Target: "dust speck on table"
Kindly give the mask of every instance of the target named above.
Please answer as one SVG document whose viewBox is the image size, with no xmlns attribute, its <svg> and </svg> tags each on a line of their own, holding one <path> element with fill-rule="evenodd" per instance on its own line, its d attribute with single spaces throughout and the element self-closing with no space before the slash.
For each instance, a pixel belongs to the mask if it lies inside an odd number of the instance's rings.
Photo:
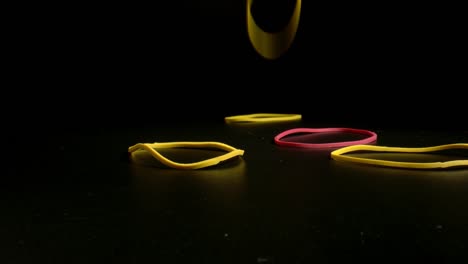
<svg viewBox="0 0 468 264">
<path fill-rule="evenodd" d="M 257 257 L 257 263 L 274 263 L 274 258 L 270 257 Z"/>
</svg>

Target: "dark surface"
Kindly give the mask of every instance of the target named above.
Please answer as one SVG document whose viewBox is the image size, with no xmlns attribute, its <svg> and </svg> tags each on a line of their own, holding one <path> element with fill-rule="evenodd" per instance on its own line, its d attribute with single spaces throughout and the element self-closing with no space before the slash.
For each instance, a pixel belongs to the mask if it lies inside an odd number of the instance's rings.
<svg viewBox="0 0 468 264">
<path fill-rule="evenodd" d="M 8 39 L 13 57 L 6 74 L 13 79 L 5 89 L 4 113 L 18 125 L 32 122 L 34 126 L 66 125 L 77 127 L 116 125 L 124 128 L 136 123 L 165 119 L 218 119 L 228 114 L 256 112 L 301 112 L 312 122 L 349 122 L 353 124 L 405 127 L 427 127 L 466 126 L 466 97 L 463 92 L 467 86 L 463 64 L 466 59 L 466 40 L 463 36 L 464 9 L 454 4 L 411 1 L 387 3 L 337 3 L 326 1 L 315 3 L 303 0 L 298 31 L 290 49 L 279 60 L 268 61 L 261 58 L 252 47 L 246 29 L 246 1 L 208 1 L 161 1 L 156 5 L 121 2 L 51 5 L 41 4 L 20 7 L 12 31 L 16 34 Z M 271 2 L 257 0 L 253 11 L 259 25 L 271 31 L 280 29 L 294 1 L 276 0 Z M 13 108 L 5 102 L 14 102 Z"/>
<path fill-rule="evenodd" d="M 329 157 L 329 151 L 313 151 L 279 148 L 272 143 L 273 135 L 293 126 L 366 128 L 378 132 L 380 146 L 427 146 L 468 141 L 465 71 L 462 66 L 466 58 L 462 8 L 442 3 L 343 4 L 303 1 L 300 24 L 294 43 L 285 55 L 274 61 L 263 60 L 251 46 L 246 31 L 244 1 L 190 1 L 186 0 L 144 5 L 124 2 L 50 5 L 41 3 L 19 7 L 7 28 L 13 35 L 5 38 L 6 52 L 14 58 L 7 62 L 2 109 L 2 134 L 6 139 L 0 198 L 0 263 L 271 263 L 416 262 L 461 263 L 468 251 L 468 174 L 467 170 L 422 171 L 380 168 L 334 162 Z M 126 151 L 129 146 L 139 142 L 194 141 L 219 141 L 246 150 L 243 158 L 209 169 L 187 172 L 160 168 L 147 156 L 143 163 L 129 162 Z M 303 114 L 303 123 L 263 126 L 232 127 L 224 124 L 224 116 L 257 112 L 298 113 Z M 292 3 L 279 0 L 267 7 L 267 1 L 257 1 L 254 11 L 260 25 L 270 31 L 280 28 Z M 201 158 L 214 153 L 194 153 L 193 157 L 178 153 L 182 159 Z"/>
<path fill-rule="evenodd" d="M 323 127 L 340 125 L 304 122 L 264 125 L 228 125 L 219 120 L 211 123 L 168 123 L 142 127 L 103 129 L 59 130 L 34 133 L 35 141 L 26 133 L 18 133 L 15 147 L 9 148 L 1 186 L 1 263 L 226 263 L 273 263 L 416 262 L 461 263 L 468 255 L 468 171 L 464 169 L 429 171 L 385 168 L 339 162 L 329 159 L 330 150 L 304 150 L 279 147 L 273 144 L 274 135 L 291 127 Z M 130 160 L 125 150 L 136 142 L 161 142 L 184 141 L 219 141 L 246 151 L 243 157 L 214 167 L 195 171 L 181 171 L 164 168 L 148 156 Z M 358 128 L 374 130 L 378 135 L 378 145 L 415 147 L 462 142 L 468 142 L 468 132 L 464 130 L 445 131 L 418 129 L 394 129 L 369 126 Z M 215 153 L 200 151 L 165 153 L 186 162 L 208 157 Z"/>
</svg>

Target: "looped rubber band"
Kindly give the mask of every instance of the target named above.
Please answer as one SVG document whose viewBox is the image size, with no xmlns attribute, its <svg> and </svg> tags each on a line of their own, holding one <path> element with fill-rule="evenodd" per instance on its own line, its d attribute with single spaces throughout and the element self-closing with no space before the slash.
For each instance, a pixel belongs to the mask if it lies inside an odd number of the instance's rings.
<svg viewBox="0 0 468 264">
<path fill-rule="evenodd" d="M 263 123 L 276 122 L 295 121 L 299 121 L 302 119 L 302 115 L 298 114 L 292 114 L 272 113 L 254 113 L 252 114 L 240 115 L 225 117 L 225 122 L 228 123 Z"/>
<path fill-rule="evenodd" d="M 164 143 L 138 143 L 128 148 L 128 152 L 131 153 L 138 151 L 146 150 L 155 158 L 163 164 L 169 167 L 177 169 L 186 170 L 191 170 L 203 168 L 216 165 L 221 162 L 232 158 L 237 156 L 241 156 L 244 154 L 244 150 L 238 149 L 223 143 L 217 142 L 168 142 Z M 159 153 L 156 149 L 162 149 L 164 148 L 195 148 L 214 149 L 218 149 L 228 151 L 228 153 L 212 158 L 204 160 L 198 162 L 188 163 L 183 163 L 175 162 L 165 157 Z"/>
<path fill-rule="evenodd" d="M 348 146 L 353 145 L 364 144 L 368 144 L 377 141 L 377 135 L 375 132 L 367 130 L 351 128 L 293 128 L 295 129 L 290 129 L 278 134 L 274 137 L 274 141 L 277 145 L 290 147 L 303 148 L 332 148 Z M 306 143 L 287 141 L 281 139 L 289 135 L 301 133 L 327 133 L 329 132 L 341 132 L 346 133 L 361 134 L 367 136 L 366 138 L 358 140 L 326 143 Z"/>
<path fill-rule="evenodd" d="M 296 2 L 293 13 L 287 25 L 281 31 L 272 33 L 271 32 L 267 32 L 260 28 L 255 21 L 251 12 L 251 7 L 254 1 L 255 0 L 247 0 L 247 30 L 250 41 L 255 50 L 263 57 L 267 59 L 272 60 L 279 58 L 282 55 L 289 49 L 293 42 L 297 32 L 299 24 L 301 9 L 301 0 L 296 0 Z"/>
<path fill-rule="evenodd" d="M 445 150 L 454 149 L 468 149 L 468 143 L 453 143 L 455 144 L 450 144 L 428 147 L 409 148 L 405 147 L 391 147 L 367 145 L 357 145 L 345 147 L 331 152 L 331 157 L 335 160 L 340 161 L 360 163 L 380 166 L 401 168 L 422 169 L 433 169 L 455 167 L 464 166 L 468 166 L 468 159 L 464 160 L 454 160 L 442 162 L 405 162 L 374 159 L 342 155 L 344 154 L 356 151 L 386 152 L 413 153 L 425 153 Z"/>
</svg>

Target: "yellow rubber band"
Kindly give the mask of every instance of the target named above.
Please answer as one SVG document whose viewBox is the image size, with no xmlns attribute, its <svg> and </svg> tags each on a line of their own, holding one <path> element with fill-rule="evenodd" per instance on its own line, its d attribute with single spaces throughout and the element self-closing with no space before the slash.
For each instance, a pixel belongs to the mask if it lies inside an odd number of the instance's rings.
<svg viewBox="0 0 468 264">
<path fill-rule="evenodd" d="M 228 123 L 261 123 L 276 122 L 295 121 L 299 121 L 302 119 L 302 115 L 298 114 L 289 114 L 269 113 L 256 113 L 252 114 L 240 115 L 225 117 L 225 122 Z"/>
<path fill-rule="evenodd" d="M 139 143 L 132 146 L 128 148 L 128 152 L 132 154 L 133 152 L 145 150 L 149 152 L 152 156 L 165 165 L 172 168 L 184 170 L 191 170 L 203 168 L 216 165 L 221 162 L 232 158 L 237 156 L 241 156 L 244 154 L 244 150 L 238 149 L 223 143 L 215 142 L 167 142 L 165 143 Z M 212 158 L 197 162 L 189 163 L 180 163 L 170 160 L 159 153 L 156 149 L 161 149 L 163 148 L 195 148 L 214 149 L 218 149 L 228 151 L 226 154 Z"/>
<path fill-rule="evenodd" d="M 331 152 L 331 156 L 334 160 L 367 164 L 380 166 L 401 168 L 424 169 L 433 169 L 455 167 L 468 166 L 468 160 L 454 160 L 442 162 L 404 162 L 373 159 L 348 156 L 342 155 L 350 152 L 359 151 L 384 152 L 414 153 L 423 153 L 454 149 L 468 149 L 468 143 L 453 143 L 455 144 L 450 144 L 428 147 L 411 148 L 401 147 L 391 147 L 367 145 L 355 145 L 341 148 Z"/>
<path fill-rule="evenodd" d="M 272 60 L 278 58 L 286 51 L 287 51 L 293 42 L 298 28 L 301 9 L 301 0 L 296 0 L 296 4 L 291 19 L 285 28 L 278 32 L 272 33 L 266 32 L 257 25 L 251 13 L 251 7 L 254 0 L 247 0 L 247 27 L 248 35 L 253 46 L 258 53 L 265 58 Z"/>
</svg>

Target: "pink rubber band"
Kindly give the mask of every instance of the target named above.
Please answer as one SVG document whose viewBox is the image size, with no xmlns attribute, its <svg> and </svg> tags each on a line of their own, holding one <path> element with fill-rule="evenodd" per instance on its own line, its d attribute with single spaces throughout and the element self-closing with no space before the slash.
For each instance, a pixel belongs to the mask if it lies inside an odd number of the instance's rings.
<svg viewBox="0 0 468 264">
<path fill-rule="evenodd" d="M 349 128 L 293 128 L 295 129 L 290 129 L 278 134 L 274 139 L 275 144 L 282 146 L 301 148 L 330 148 L 343 147 L 353 145 L 364 144 L 368 144 L 377 141 L 377 133 L 368 130 Z M 327 132 L 338 132 L 358 134 L 366 135 L 367 137 L 363 139 L 350 141 L 346 141 L 326 143 L 305 143 L 286 141 L 284 141 L 281 139 L 289 135 L 300 133 L 325 133 Z"/>
</svg>

